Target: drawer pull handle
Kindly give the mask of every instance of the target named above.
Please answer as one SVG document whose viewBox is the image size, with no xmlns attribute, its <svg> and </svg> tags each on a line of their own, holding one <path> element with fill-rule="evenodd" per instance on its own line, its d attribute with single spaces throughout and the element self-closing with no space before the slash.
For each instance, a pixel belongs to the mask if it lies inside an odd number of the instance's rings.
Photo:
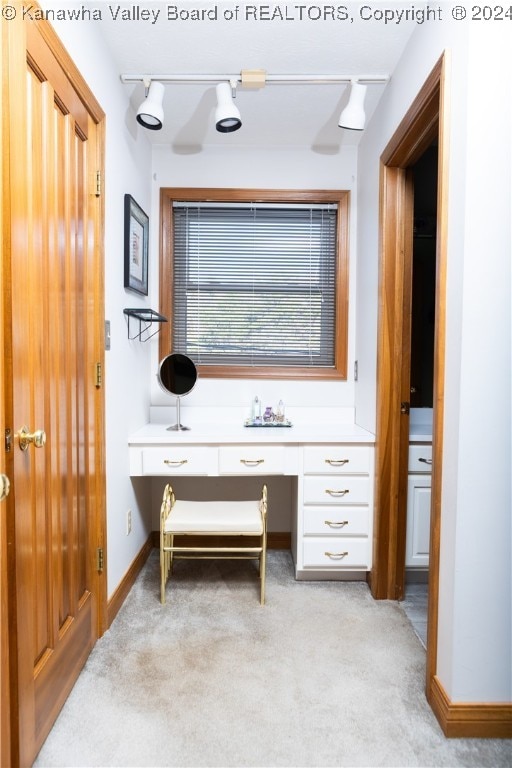
<svg viewBox="0 0 512 768">
<path fill-rule="evenodd" d="M 345 520 L 346 521 L 335 521 L 325 520 L 324 523 L 328 526 L 334 528 L 341 528 L 347 525 L 349 521 Z"/>
<path fill-rule="evenodd" d="M 264 459 L 251 460 L 247 459 L 240 459 L 240 462 L 246 466 L 251 467 L 259 466 L 260 464 L 264 463 Z"/>
<path fill-rule="evenodd" d="M 433 460 L 428 458 L 419 458 L 418 461 L 426 464 L 431 465 Z"/>
<path fill-rule="evenodd" d="M 330 495 L 336 497 L 343 496 L 349 493 L 349 489 L 341 490 L 326 489 L 325 492 Z"/>
<path fill-rule="evenodd" d="M 164 460 L 164 464 L 168 465 L 169 466 L 181 466 L 189 462 L 188 461 L 187 459 L 183 459 L 185 460 Z"/>
<path fill-rule="evenodd" d="M 342 466 L 348 463 L 349 463 L 349 459 L 325 459 L 325 463 L 328 463 L 329 465 L 337 467 L 338 466 Z"/>
<path fill-rule="evenodd" d="M 328 551 L 324 553 L 326 557 L 328 557 L 332 559 L 341 559 L 345 557 L 349 554 L 348 551 L 336 553 L 330 552 L 329 553 Z"/>
</svg>

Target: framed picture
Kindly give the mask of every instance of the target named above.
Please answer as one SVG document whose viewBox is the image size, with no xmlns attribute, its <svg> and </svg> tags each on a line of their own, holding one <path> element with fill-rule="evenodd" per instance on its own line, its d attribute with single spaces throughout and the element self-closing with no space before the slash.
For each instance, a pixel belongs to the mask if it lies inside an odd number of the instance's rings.
<svg viewBox="0 0 512 768">
<path fill-rule="evenodd" d="M 124 202 L 125 206 L 124 221 L 124 249 L 125 253 L 124 276 L 124 287 L 144 295 L 148 295 L 148 248 L 149 218 L 136 202 L 129 194 L 125 194 Z"/>
</svg>

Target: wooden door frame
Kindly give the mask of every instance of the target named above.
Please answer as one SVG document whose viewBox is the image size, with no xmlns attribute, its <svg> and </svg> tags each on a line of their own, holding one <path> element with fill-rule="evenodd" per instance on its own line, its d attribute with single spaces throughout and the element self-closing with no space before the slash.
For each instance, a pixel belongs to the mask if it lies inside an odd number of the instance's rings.
<svg viewBox="0 0 512 768">
<path fill-rule="evenodd" d="M 429 580 L 428 637 L 426 679 L 426 689 L 429 700 L 437 663 L 437 643 L 443 418 L 445 356 L 445 331 L 449 128 L 448 113 L 449 54 L 445 51 L 437 63 L 381 156 L 380 197 L 380 260 L 377 392 L 376 489 L 374 553 L 370 583 L 373 596 L 377 599 L 399 599 L 403 592 L 405 576 L 405 531 L 403 486 L 407 471 L 405 458 L 408 439 L 409 419 L 401 414 L 401 400 L 397 393 L 403 391 L 404 371 L 410 363 L 403 357 L 411 352 L 407 348 L 410 319 L 410 246 L 408 242 L 413 191 L 407 169 L 416 162 L 436 137 L 439 145 L 438 174 L 435 311 L 433 432 L 433 458 Z"/>
</svg>

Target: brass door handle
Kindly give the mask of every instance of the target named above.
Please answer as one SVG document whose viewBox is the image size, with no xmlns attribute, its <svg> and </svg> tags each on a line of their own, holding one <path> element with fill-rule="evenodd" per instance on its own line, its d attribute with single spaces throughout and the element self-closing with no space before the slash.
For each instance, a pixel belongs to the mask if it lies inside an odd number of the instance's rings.
<svg viewBox="0 0 512 768">
<path fill-rule="evenodd" d="M 8 478 L 5 474 L 0 474 L 0 502 L 6 499 L 9 494 L 10 488 L 10 482 Z"/>
<path fill-rule="evenodd" d="M 19 440 L 19 446 L 22 451 L 26 451 L 31 443 L 37 448 L 43 448 L 46 442 L 46 434 L 44 430 L 38 429 L 31 433 L 29 432 L 28 427 L 24 426 L 18 431 L 17 435 Z"/>
<path fill-rule="evenodd" d="M 348 520 L 340 521 L 335 521 L 325 520 L 324 523 L 328 526 L 334 528 L 341 528 L 347 525 L 348 525 Z"/>
<path fill-rule="evenodd" d="M 339 496 L 343 496 L 349 493 L 349 489 L 340 490 L 326 489 L 325 488 L 325 492 L 330 495 L 335 497 Z"/>
</svg>

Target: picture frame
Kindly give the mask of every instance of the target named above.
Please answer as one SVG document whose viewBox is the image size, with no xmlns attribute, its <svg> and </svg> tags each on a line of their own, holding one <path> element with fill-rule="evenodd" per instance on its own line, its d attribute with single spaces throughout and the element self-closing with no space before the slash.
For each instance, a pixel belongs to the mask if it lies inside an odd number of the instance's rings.
<svg viewBox="0 0 512 768">
<path fill-rule="evenodd" d="M 124 287 L 128 289 L 144 295 L 148 295 L 148 250 L 149 228 L 149 218 L 130 194 L 125 194 L 124 199 Z"/>
</svg>

